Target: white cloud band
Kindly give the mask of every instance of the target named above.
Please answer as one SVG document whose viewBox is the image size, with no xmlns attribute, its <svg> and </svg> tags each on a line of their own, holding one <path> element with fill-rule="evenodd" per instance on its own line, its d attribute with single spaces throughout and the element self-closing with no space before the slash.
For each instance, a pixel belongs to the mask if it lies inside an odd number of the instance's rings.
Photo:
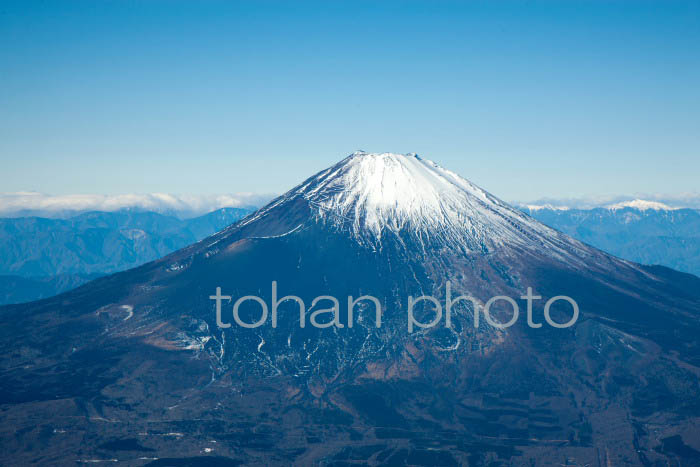
<svg viewBox="0 0 700 467">
<path fill-rule="evenodd" d="M 210 195 L 177 195 L 160 193 L 107 195 L 89 194 L 49 195 L 35 192 L 16 192 L 12 193 L 0 193 L 0 217 L 7 217 L 27 215 L 34 215 L 50 217 L 56 217 L 88 211 L 117 211 L 122 209 L 133 208 L 170 214 L 182 217 L 192 217 L 225 207 L 258 207 L 273 197 L 269 195 L 250 193 L 241 193 Z"/>
</svg>

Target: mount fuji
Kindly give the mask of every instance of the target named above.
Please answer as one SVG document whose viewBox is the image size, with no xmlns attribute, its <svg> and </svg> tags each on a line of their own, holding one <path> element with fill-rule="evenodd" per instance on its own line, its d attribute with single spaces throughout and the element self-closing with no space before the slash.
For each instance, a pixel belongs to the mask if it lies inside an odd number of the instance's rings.
<svg viewBox="0 0 700 467">
<path fill-rule="evenodd" d="M 144 266 L 99 279 L 56 298 L 0 309 L 0 381 L 2 464 L 67 464 L 114 460 L 132 465 L 575 465 L 700 465 L 700 322 L 700 278 L 661 267 L 644 266 L 611 256 L 544 225 L 454 173 L 415 155 L 355 153 L 308 179 L 254 213 L 206 239 Z M 300 327 L 300 304 L 290 299 L 279 304 L 277 326 L 218 328 L 212 295 L 217 287 L 234 299 L 254 295 L 270 304 L 275 281 L 281 295 L 297 295 L 308 306 L 305 316 L 321 309 L 313 297 L 373 295 L 381 302 L 382 326 L 377 327 L 369 306 L 358 306 L 352 328 L 343 313 L 338 327 Z M 566 329 L 527 326 L 522 320 L 505 329 L 483 322 L 475 328 L 474 316 L 492 296 L 512 296 L 523 310 L 528 287 L 543 298 L 532 306 L 533 321 L 542 323 L 544 301 L 562 294 L 576 299 L 581 312 L 577 323 Z M 454 305 L 451 322 L 410 332 L 406 326 L 406 298 L 428 295 L 444 300 L 447 281 L 455 291 L 473 298 Z M 552 307 L 553 320 L 566 323 L 571 313 L 568 307 Z M 241 306 L 241 315 L 248 323 L 260 317 L 260 308 Z M 428 306 L 415 311 L 418 321 L 430 322 L 435 312 Z M 503 323 L 512 314 L 507 307 L 492 312 Z"/>
</svg>

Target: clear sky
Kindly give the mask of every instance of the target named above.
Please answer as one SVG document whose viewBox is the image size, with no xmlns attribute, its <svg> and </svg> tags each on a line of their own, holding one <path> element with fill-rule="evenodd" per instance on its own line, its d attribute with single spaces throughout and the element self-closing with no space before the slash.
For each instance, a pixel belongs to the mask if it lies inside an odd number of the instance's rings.
<svg viewBox="0 0 700 467">
<path fill-rule="evenodd" d="M 500 1 L 476 2 L 248 1 L 5 1 L 0 2 L 0 192 L 31 190 L 54 194 L 87 193 L 168 192 L 172 193 L 281 192 L 357 149 L 378 152 L 416 152 L 457 172 L 504 199 L 651 192 L 700 191 L 700 1 Z"/>
</svg>

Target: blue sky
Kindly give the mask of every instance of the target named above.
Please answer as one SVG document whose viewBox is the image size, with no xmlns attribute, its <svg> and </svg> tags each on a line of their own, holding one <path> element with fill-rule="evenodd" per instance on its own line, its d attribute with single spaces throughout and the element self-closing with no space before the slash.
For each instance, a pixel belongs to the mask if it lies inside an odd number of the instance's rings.
<svg viewBox="0 0 700 467">
<path fill-rule="evenodd" d="M 0 192 L 32 190 L 55 194 L 86 193 L 168 192 L 172 193 L 281 192 L 354 150 L 416 152 L 457 172 L 504 199 L 515 200 L 601 194 L 698 192 L 700 182 L 700 2 L 640 1 L 339 2 L 199 1 L 35 1 L 0 2 Z"/>
</svg>

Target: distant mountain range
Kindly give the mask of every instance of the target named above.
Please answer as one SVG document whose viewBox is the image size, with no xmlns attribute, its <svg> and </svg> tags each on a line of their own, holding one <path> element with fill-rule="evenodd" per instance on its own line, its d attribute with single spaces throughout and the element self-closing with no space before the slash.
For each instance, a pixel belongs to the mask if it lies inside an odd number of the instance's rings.
<svg viewBox="0 0 700 467">
<path fill-rule="evenodd" d="M 175 217 L 156 213 L 131 210 L 123 210 L 115 212 L 88 212 L 66 219 L 54 219 L 30 217 L 0 219 L 0 304 L 24 302 L 47 297 L 78 286 L 99 276 L 135 267 L 158 258 L 197 241 L 220 230 L 250 213 L 252 209 L 242 208 L 223 208 L 195 218 L 182 220 Z"/>
<path fill-rule="evenodd" d="M 71 289 L 100 276 L 134 267 L 159 258 L 217 232 L 252 212 L 254 208 L 222 208 L 189 220 L 137 208 L 108 212 L 85 212 L 66 219 L 35 217 L 0 218 L 0 304 L 20 303 L 49 297 Z M 645 264 L 658 264 L 700 276 L 700 210 L 670 207 L 657 201 L 633 200 L 590 209 L 576 209 L 550 205 L 520 205 L 520 209 L 545 224 L 584 242 L 622 258 Z"/>
<path fill-rule="evenodd" d="M 584 242 L 620 257 L 644 264 L 658 264 L 700 276 L 700 210 L 692 209 L 673 208 L 657 202 L 640 200 L 636 200 L 592 209 L 571 209 L 549 206 L 522 206 L 521 209 L 543 223 Z"/>
</svg>

